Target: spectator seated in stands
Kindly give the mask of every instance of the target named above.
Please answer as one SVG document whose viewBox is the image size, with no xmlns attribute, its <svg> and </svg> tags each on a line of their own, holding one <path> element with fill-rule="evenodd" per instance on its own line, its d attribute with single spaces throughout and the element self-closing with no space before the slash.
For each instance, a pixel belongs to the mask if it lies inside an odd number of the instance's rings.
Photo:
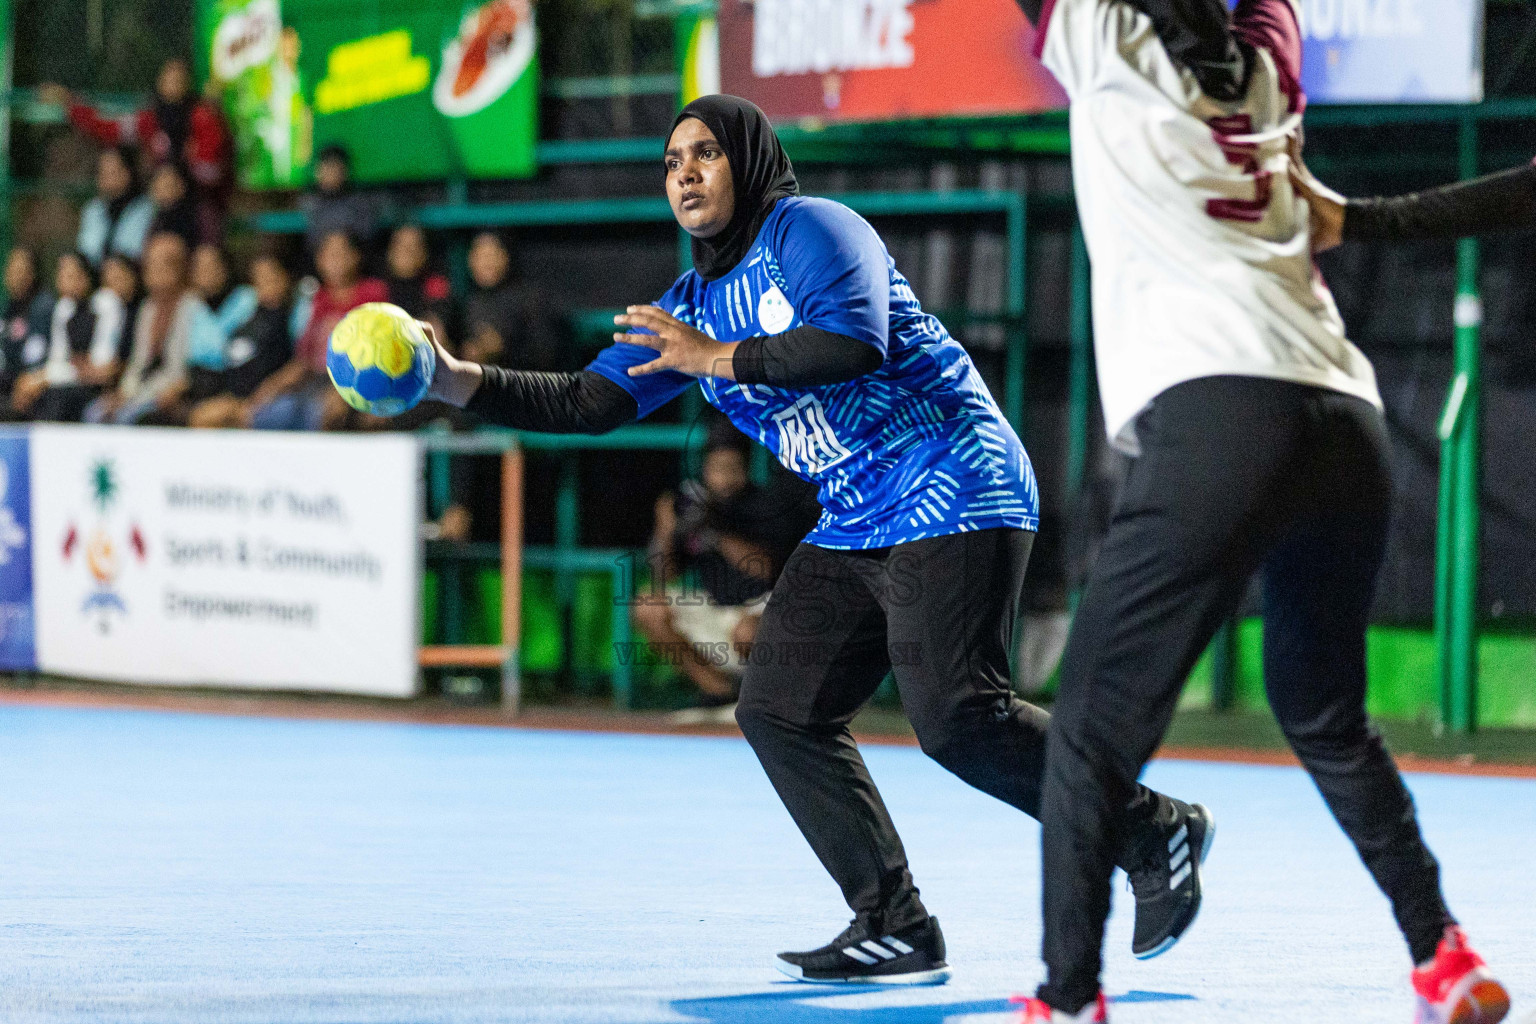
<svg viewBox="0 0 1536 1024">
<path fill-rule="evenodd" d="M 69 251 L 59 258 L 55 275 L 56 298 L 51 317 L 46 358 L 42 365 L 21 375 L 12 392 L 12 410 L 33 420 L 71 422 L 78 421 L 89 403 L 115 384 L 122 367 L 118 354 L 125 327 L 126 307 L 121 297 L 110 288 L 98 288 L 85 255 Z"/>
<path fill-rule="evenodd" d="M 327 346 L 330 333 L 348 311 L 364 303 L 388 301 L 388 291 L 382 280 L 361 277 L 362 253 L 356 241 L 344 231 L 335 230 L 324 237 L 315 256 L 322 286 L 315 296 L 309 321 L 296 341 L 293 358 L 268 378 L 251 397 L 247 417 L 248 425 L 261 429 L 342 430 L 351 420 L 350 411 L 332 386 L 326 369 Z"/>
<path fill-rule="evenodd" d="M 515 284 L 510 277 L 510 254 L 501 237 L 494 232 L 486 231 L 476 235 L 472 242 L 468 259 L 474 289 L 465 303 L 464 336 L 460 357 L 471 361 L 530 370 L 555 369 L 560 356 L 550 321 L 535 291 Z"/>
<path fill-rule="evenodd" d="M 37 253 L 31 247 L 19 245 L 10 249 L 4 270 L 4 284 L 7 297 L 4 337 L 0 341 L 0 421 L 22 418 L 9 407 L 14 384 L 28 369 L 37 367 L 46 358 L 47 340 L 53 306 L 53 295 L 41 286 Z"/>
<path fill-rule="evenodd" d="M 199 243 L 196 208 L 184 172 L 176 163 L 167 162 L 157 166 L 151 174 L 148 193 L 155 210 L 149 226 L 149 234 L 171 233 L 180 236 L 189 251 Z"/>
<path fill-rule="evenodd" d="M 632 611 L 635 624 L 668 662 L 679 666 L 698 690 L 697 706 L 673 716 L 681 724 L 731 721 L 747 650 L 754 637 L 768 594 L 800 534 L 789 536 L 785 525 L 798 522 L 798 517 L 776 514 L 774 500 L 747 477 L 747 440 L 726 425 L 713 432 L 704 453 L 700 481 L 685 480 L 678 494 L 665 493 L 657 500 L 650 556 L 652 583 L 648 592 L 638 595 Z M 697 585 L 683 582 L 685 572 L 695 576 Z"/>
<path fill-rule="evenodd" d="M 230 254 L 222 246 L 205 243 L 195 249 L 192 256 L 190 280 L 192 287 L 208 306 L 219 326 L 222 338 L 226 340 L 248 321 L 257 309 L 258 301 L 254 285 L 240 283 L 235 275 Z"/>
<path fill-rule="evenodd" d="M 400 307 L 415 318 L 431 323 L 439 338 L 446 339 L 454 336 L 449 326 L 453 320 L 450 284 L 445 276 L 430 269 L 430 249 L 425 231 L 418 224 L 408 223 L 397 226 L 391 234 L 386 252 L 387 273 L 385 278 L 390 302 Z"/>
<path fill-rule="evenodd" d="M 380 216 L 379 203 L 373 195 L 355 190 L 352 185 L 352 163 L 350 154 L 344 146 L 332 144 L 321 148 L 317 155 L 314 174 L 316 190 L 301 196 L 299 206 L 307 218 L 306 251 L 311 258 L 316 258 L 320 247 L 326 237 L 337 231 L 346 233 L 361 247 L 370 247 L 378 228 Z"/>
<path fill-rule="evenodd" d="M 136 317 L 130 358 L 116 389 L 91 402 L 84 415 L 88 422 L 128 424 L 134 423 L 177 424 L 185 422 L 189 351 L 217 344 L 218 326 L 204 302 L 190 289 L 187 276 L 188 250 L 179 235 L 164 233 L 152 235 L 146 245 L 142 276 L 146 293 Z"/>
<path fill-rule="evenodd" d="M 251 275 L 257 306 L 245 324 L 233 332 L 224 348 L 222 369 L 204 384 L 200 382 L 195 389 L 210 395 L 192 407 L 187 425 L 198 428 L 229 428 L 245 426 L 250 414 L 250 400 L 265 380 L 289 363 L 292 356 L 296 314 L 305 310 L 295 303 L 291 276 L 278 254 L 265 250 L 251 262 Z"/>
<path fill-rule="evenodd" d="M 100 271 L 101 286 L 111 291 L 122 301 L 124 309 L 124 328 L 121 333 L 117 357 L 119 362 L 125 364 L 131 354 L 133 339 L 132 326 L 135 322 L 141 298 L 139 265 L 137 261 L 121 254 L 111 254 L 103 261 Z"/>
<path fill-rule="evenodd" d="M 108 254 L 120 254 L 135 260 L 139 259 L 155 213 L 153 201 L 143 193 L 134 163 L 134 155 L 125 146 L 113 146 L 102 150 L 97 161 L 96 194 L 82 209 L 76 248 L 98 269 Z"/>
<path fill-rule="evenodd" d="M 9 252 L 5 263 L 3 280 L 7 299 L 5 315 L 5 333 L 4 342 L 8 345 L 21 342 L 29 332 L 29 326 L 41 316 L 45 318 L 51 312 L 52 298 L 41 286 L 36 250 L 29 246 L 16 244 Z"/>
<path fill-rule="evenodd" d="M 390 234 L 385 254 L 386 270 L 384 281 L 388 291 L 388 301 L 400 307 L 415 318 L 429 323 L 439 339 L 450 345 L 457 332 L 457 321 L 450 283 L 445 276 L 431 269 L 429 243 L 425 232 L 418 224 L 406 223 L 395 228 Z M 411 431 L 440 418 L 454 419 L 453 410 L 435 401 L 425 401 L 397 417 L 377 417 L 357 412 L 351 419 L 355 429 L 367 431 Z"/>
<path fill-rule="evenodd" d="M 188 169 L 196 188 L 198 235 L 212 240 L 222 236 L 223 212 L 233 180 L 233 151 L 230 134 L 216 105 L 193 94 L 190 67 L 184 58 L 171 58 L 160 67 L 152 100 L 137 112 L 110 118 L 76 99 L 68 90 L 51 83 L 39 88 L 41 99 L 67 107 L 68 118 L 79 131 L 105 146 L 137 146 L 154 165 L 173 161 Z"/>
<path fill-rule="evenodd" d="M 222 374 L 226 366 L 226 350 L 232 333 L 249 320 L 257 305 L 255 291 L 250 285 L 237 283 L 230 258 L 223 247 L 204 242 L 192 252 L 190 279 L 192 290 L 206 303 L 219 330 L 195 338 L 188 355 L 189 382 L 184 401 L 189 413 L 192 407 L 223 392 Z"/>
</svg>

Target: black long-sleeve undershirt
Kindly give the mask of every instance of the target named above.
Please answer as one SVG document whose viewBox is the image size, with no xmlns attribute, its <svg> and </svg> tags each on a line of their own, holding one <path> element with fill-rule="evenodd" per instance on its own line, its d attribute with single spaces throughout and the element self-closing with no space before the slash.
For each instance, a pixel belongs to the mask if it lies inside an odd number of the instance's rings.
<svg viewBox="0 0 1536 1024">
<path fill-rule="evenodd" d="M 482 370 L 482 382 L 465 407 L 466 411 L 489 423 L 530 431 L 557 433 L 602 434 L 637 419 L 638 403 L 623 387 L 598 372 L 588 370 L 572 373 L 521 371 L 486 365 Z M 883 363 L 880 351 L 862 341 L 806 325 L 774 336 L 749 338 L 738 346 L 732 360 L 736 379 L 742 383 L 760 383 L 783 387 L 810 387 L 844 382 L 873 371 Z"/>
<path fill-rule="evenodd" d="M 636 400 L 619 385 L 601 374 L 586 370 L 575 373 L 561 373 L 510 370 L 493 366 L 483 366 L 481 384 L 465 407 L 466 411 L 489 423 L 525 430 L 554 433 L 601 434 L 633 421 L 639 416 Z"/>
<path fill-rule="evenodd" d="M 758 383 L 790 388 L 821 386 L 849 381 L 878 369 L 883 361 L 881 353 L 871 345 L 853 338 L 810 325 L 803 325 L 774 336 L 750 338 L 740 343 L 735 351 L 732 362 L 736 381 L 743 383 Z"/>
<path fill-rule="evenodd" d="M 1423 240 L 1461 237 L 1505 230 L 1527 230 L 1536 228 L 1536 166 L 1528 165 L 1475 179 L 1396 197 L 1350 200 L 1345 208 L 1343 236 L 1346 240 L 1374 241 Z"/>
</svg>

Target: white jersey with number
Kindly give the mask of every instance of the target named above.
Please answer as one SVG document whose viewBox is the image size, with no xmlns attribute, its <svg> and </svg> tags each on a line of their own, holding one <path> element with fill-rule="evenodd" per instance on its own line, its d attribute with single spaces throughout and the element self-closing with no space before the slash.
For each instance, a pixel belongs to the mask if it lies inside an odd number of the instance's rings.
<svg viewBox="0 0 1536 1024">
<path fill-rule="evenodd" d="M 1307 206 L 1288 180 L 1288 138 L 1299 125 L 1304 102 L 1299 85 L 1299 34 L 1290 0 L 1245 0 L 1234 31 L 1258 51 L 1246 96 L 1236 103 L 1220 103 L 1203 94 L 1193 75 L 1173 63 L 1146 16 L 1121 0 L 1059 0 L 1047 4 L 1037 38 L 1043 62 L 1060 80 L 1071 100 L 1070 130 L 1076 198 L 1091 259 L 1097 366 L 1107 427 L 1114 445 L 1135 455 L 1134 418 L 1154 397 L 1177 383 L 1214 375 L 1239 375 L 1296 381 L 1359 396 L 1381 407 L 1373 369 L 1364 355 L 1347 340 L 1334 300 L 1312 264 Z"/>
</svg>

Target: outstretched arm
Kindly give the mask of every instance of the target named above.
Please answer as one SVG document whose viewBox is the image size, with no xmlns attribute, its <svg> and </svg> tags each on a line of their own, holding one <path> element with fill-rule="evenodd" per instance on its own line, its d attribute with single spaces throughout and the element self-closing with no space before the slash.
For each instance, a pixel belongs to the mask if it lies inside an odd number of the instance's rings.
<svg viewBox="0 0 1536 1024">
<path fill-rule="evenodd" d="M 1400 240 L 1450 238 L 1507 230 L 1536 228 L 1536 166 L 1527 165 L 1469 181 L 1396 197 L 1348 200 L 1344 208 L 1342 235 L 1345 240 Z"/>
<path fill-rule="evenodd" d="M 80 132 L 103 146 L 140 143 L 137 130 L 138 114 L 130 114 L 118 117 L 106 117 L 89 105 L 80 101 L 67 89 L 55 83 L 44 83 L 38 87 L 39 100 L 63 108 L 69 121 Z"/>
<path fill-rule="evenodd" d="M 1297 189 L 1309 203 L 1313 222 L 1313 251 L 1323 251 L 1345 240 L 1376 241 L 1399 241 L 1455 238 L 1506 230 L 1536 229 L 1536 165 L 1527 165 L 1467 181 L 1395 197 L 1346 199 L 1316 179 L 1293 149 L 1291 176 Z"/>
<path fill-rule="evenodd" d="M 437 366 L 428 397 L 465 409 L 488 423 L 537 432 L 601 434 L 637 419 L 638 409 L 635 399 L 617 384 L 597 372 L 559 373 L 508 370 L 459 360 L 446 351 L 429 327 L 424 326 L 436 349 Z"/>
</svg>

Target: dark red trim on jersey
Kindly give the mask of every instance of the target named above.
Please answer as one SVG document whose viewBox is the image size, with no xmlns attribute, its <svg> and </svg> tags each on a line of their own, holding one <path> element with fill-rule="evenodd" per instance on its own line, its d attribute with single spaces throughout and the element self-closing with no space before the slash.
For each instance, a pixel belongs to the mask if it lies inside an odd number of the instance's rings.
<svg viewBox="0 0 1536 1024">
<path fill-rule="evenodd" d="M 1218 219 L 1257 224 L 1264 219 L 1272 198 L 1272 173 L 1261 169 L 1257 161 L 1259 150 L 1258 144 L 1233 141 L 1253 132 L 1251 115 L 1244 113 L 1213 118 L 1209 121 L 1215 140 L 1230 163 L 1242 169 L 1243 173 L 1252 175 L 1254 183 L 1254 198 L 1247 200 L 1228 198 L 1209 199 L 1206 205 L 1208 215 Z"/>
<path fill-rule="evenodd" d="M 1057 0 L 1044 0 L 1040 16 L 1035 27 L 1035 37 L 1031 48 L 1032 54 L 1038 60 L 1042 55 L 1046 40 L 1046 36 Z"/>
<path fill-rule="evenodd" d="M 1300 83 L 1302 48 L 1300 29 L 1291 0 L 1240 0 L 1233 14 L 1232 30 L 1237 39 L 1255 48 L 1270 51 L 1278 70 L 1281 90 L 1288 96 L 1290 113 L 1300 113 L 1305 109 L 1306 97 Z"/>
<path fill-rule="evenodd" d="M 1259 223 L 1263 221 L 1272 198 L 1272 179 L 1269 172 L 1261 172 L 1255 179 L 1255 198 L 1251 200 L 1223 199 L 1211 199 L 1207 201 L 1207 214 L 1216 219 L 1248 223 Z"/>
</svg>

